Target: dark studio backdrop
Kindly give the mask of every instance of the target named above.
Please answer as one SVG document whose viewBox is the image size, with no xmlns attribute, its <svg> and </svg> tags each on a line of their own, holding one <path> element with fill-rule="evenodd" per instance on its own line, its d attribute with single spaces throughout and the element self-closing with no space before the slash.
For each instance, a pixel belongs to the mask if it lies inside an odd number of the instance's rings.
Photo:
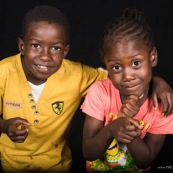
<svg viewBox="0 0 173 173">
<path fill-rule="evenodd" d="M 79 61 L 88 65 L 95 67 L 103 66 L 100 60 L 98 50 L 99 40 L 106 23 L 121 13 L 123 8 L 132 7 L 140 9 L 144 11 L 148 18 L 148 21 L 152 29 L 159 56 L 159 62 L 157 66 L 154 70 L 154 74 L 161 76 L 173 87 L 173 23 L 173 0 L 98 0 L 59 0 L 0 0 L 0 60 L 8 56 L 18 53 L 17 40 L 20 27 L 20 23 L 24 15 L 28 10 L 36 5 L 43 4 L 48 4 L 53 5 L 63 11 L 68 18 L 71 24 L 71 49 L 67 57 L 72 60 Z M 81 173 L 85 173 L 85 163 L 81 151 L 82 129 L 85 116 L 81 112 L 79 108 L 73 121 L 72 130 L 70 136 L 70 145 L 72 149 L 73 161 L 72 172 L 80 171 Z M 173 172 L 173 136 L 169 134 L 163 148 L 153 166 L 153 172 Z"/>
</svg>

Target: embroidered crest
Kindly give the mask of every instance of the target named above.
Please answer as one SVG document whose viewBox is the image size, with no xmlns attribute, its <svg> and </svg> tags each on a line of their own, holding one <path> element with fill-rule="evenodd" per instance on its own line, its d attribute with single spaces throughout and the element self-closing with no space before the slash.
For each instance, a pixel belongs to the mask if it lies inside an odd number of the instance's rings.
<svg viewBox="0 0 173 173">
<path fill-rule="evenodd" d="M 57 114 L 60 115 L 62 111 L 64 106 L 64 102 L 63 101 L 59 101 L 52 104 L 53 111 Z"/>
</svg>

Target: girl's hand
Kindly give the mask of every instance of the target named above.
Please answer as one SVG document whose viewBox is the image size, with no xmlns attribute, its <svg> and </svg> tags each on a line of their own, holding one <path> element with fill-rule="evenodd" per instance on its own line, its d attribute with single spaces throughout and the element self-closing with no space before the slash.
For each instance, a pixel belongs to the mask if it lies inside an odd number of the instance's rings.
<svg viewBox="0 0 173 173">
<path fill-rule="evenodd" d="M 141 135 L 141 131 L 142 127 L 139 122 L 139 121 L 133 118 L 121 117 L 116 119 L 110 123 L 109 123 L 108 127 L 109 125 L 109 129 L 111 132 L 112 136 L 118 140 L 119 142 L 128 143 L 132 142 L 135 138 Z"/>
<path fill-rule="evenodd" d="M 138 113 L 140 108 L 139 101 L 143 96 L 142 94 L 140 97 L 134 95 L 130 95 L 125 101 L 122 105 L 121 109 L 119 110 L 122 112 L 123 116 L 128 117 L 133 117 Z"/>
</svg>

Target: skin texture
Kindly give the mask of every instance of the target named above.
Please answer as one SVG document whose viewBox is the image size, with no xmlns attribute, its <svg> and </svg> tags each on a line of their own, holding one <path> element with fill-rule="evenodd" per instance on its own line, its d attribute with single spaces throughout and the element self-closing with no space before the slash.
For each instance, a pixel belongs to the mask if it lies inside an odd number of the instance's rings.
<svg viewBox="0 0 173 173">
<path fill-rule="evenodd" d="M 122 41 L 115 45 L 110 43 L 105 46 L 106 51 L 107 50 L 111 50 L 105 55 L 105 63 L 111 80 L 114 86 L 120 91 L 121 95 L 122 102 L 130 95 L 135 95 L 139 97 L 144 93 L 144 97 L 140 100 L 141 104 L 146 98 L 148 96 L 149 84 L 152 78 L 152 67 L 156 66 L 157 62 L 157 54 L 156 50 L 153 50 L 149 56 L 149 52 L 145 50 L 147 48 L 142 45 L 142 43 L 138 41 L 122 40 Z"/>
<path fill-rule="evenodd" d="M 18 46 L 20 51 L 24 57 L 22 60 L 22 63 L 27 79 L 34 84 L 37 85 L 44 83 L 49 77 L 59 69 L 62 63 L 63 58 L 66 56 L 69 50 L 69 45 L 67 45 L 66 40 L 66 36 L 64 31 L 62 27 L 56 24 L 47 24 L 49 23 L 42 21 L 44 22 L 34 22 L 30 24 L 26 34 L 24 40 L 19 39 L 18 42 Z"/>
<path fill-rule="evenodd" d="M 23 40 L 20 37 L 18 40 L 18 46 L 20 51 L 22 55 L 22 63 L 23 67 L 27 80 L 36 85 L 39 85 L 43 83 L 53 74 L 61 67 L 62 61 L 67 54 L 70 48 L 66 41 L 67 40 L 66 35 L 62 27 L 54 23 L 49 23 L 45 21 L 41 21 L 39 22 L 34 22 L 30 24 Z M 12 141 L 22 143 L 20 142 L 24 142 L 29 132 L 29 126 L 32 126 L 27 120 L 18 117 L 7 120 L 1 120 L 0 127 L 2 133 L 6 133 Z"/>
<path fill-rule="evenodd" d="M 1 130 L 1 133 L 6 133 L 10 139 L 14 142 L 18 142 L 19 143 L 24 142 L 26 138 L 28 135 L 29 130 L 28 127 L 32 125 L 26 120 L 19 117 L 15 117 L 17 118 L 12 118 L 8 120 L 1 120 L 0 126 Z"/>
<path fill-rule="evenodd" d="M 45 21 L 38 21 L 29 24 L 28 29 L 25 34 L 24 39 L 18 38 L 18 48 L 22 55 L 22 63 L 26 77 L 30 82 L 36 85 L 39 85 L 43 83 L 54 73 L 59 69 L 62 63 L 63 58 L 65 58 L 71 46 L 67 44 L 67 40 L 66 35 L 62 27 L 54 23 L 49 23 Z M 0 120 L 0 129 L 1 133 L 6 133 L 12 141 L 17 142 L 24 142 L 29 132 L 29 127 L 31 124 L 26 120 L 19 118 L 21 117 L 17 117 L 12 119 L 6 120 Z M 153 95 L 155 99 L 156 106 L 159 97 L 164 103 L 166 114 L 173 110 L 170 106 L 173 101 L 173 99 L 168 99 L 167 100 L 168 96 L 172 97 L 170 88 L 164 80 L 158 77 L 156 77 L 153 86 L 154 90 Z M 22 130 L 17 128 L 22 125 Z M 157 87 L 158 82 L 160 86 Z M 135 133 L 137 132 L 132 132 Z"/>
<path fill-rule="evenodd" d="M 155 76 L 153 78 L 152 86 L 153 84 L 152 89 L 154 92 L 151 93 L 153 99 L 153 103 L 156 110 L 158 109 L 158 100 L 161 101 L 162 105 L 163 105 L 163 109 L 162 112 L 163 116 L 167 117 L 168 116 L 172 113 L 173 113 L 173 91 L 171 87 L 170 86 L 166 87 L 165 87 L 163 82 L 162 81 L 163 79 L 159 77 L 159 78 Z M 158 86 L 159 83 L 159 87 Z M 158 90 L 159 89 L 159 92 Z"/>
<path fill-rule="evenodd" d="M 98 158 L 102 157 L 114 138 L 116 138 L 119 142 L 126 143 L 128 150 L 131 154 L 134 160 L 138 167 L 142 168 L 146 168 L 152 164 L 159 152 L 163 144 L 165 139 L 165 135 L 155 135 L 147 133 L 144 139 L 140 138 L 142 126 L 141 127 L 138 120 L 133 119 L 148 96 L 149 88 L 149 84 L 152 78 L 152 68 L 157 65 L 157 52 L 155 46 L 150 52 L 147 47 L 142 44 L 142 40 L 138 39 L 123 39 L 117 43 L 107 41 L 104 45 L 105 52 L 104 57 L 105 63 L 111 80 L 113 84 L 120 92 L 122 103 L 122 107 L 119 114 L 121 117 L 112 121 L 108 125 L 104 126 L 104 122 L 86 115 L 86 119 L 84 124 L 83 141 L 83 151 L 84 157 L 88 160 L 94 160 Z"/>
<path fill-rule="evenodd" d="M 112 48 L 112 44 L 109 45 L 105 45 L 105 49 L 108 46 L 112 52 L 110 50 L 105 56 L 105 61 L 107 69 L 109 73 L 109 75 L 114 85 L 122 94 L 121 96 L 123 101 L 129 94 L 134 95 L 132 94 L 139 96 L 142 94 L 144 94 L 143 100 L 145 100 L 147 96 L 149 87 L 148 84 L 151 80 L 152 76 L 152 68 L 150 68 L 150 66 L 155 67 L 157 64 L 157 51 L 154 47 L 149 57 L 148 54 L 150 53 L 145 51 L 145 47 L 141 48 L 141 52 L 138 52 L 138 47 L 142 47 L 141 42 L 137 43 L 136 46 L 136 51 L 135 49 L 133 53 L 133 43 L 129 42 L 127 46 L 128 38 L 127 39 L 122 41 L 122 43 L 119 43 L 115 46 L 117 47 L 119 51 L 117 53 L 117 49 Z M 163 115 L 167 116 L 172 113 L 173 109 L 173 104 L 171 104 L 171 102 L 173 102 L 173 95 L 167 93 L 167 96 L 163 94 L 167 92 L 167 90 L 164 90 L 162 97 L 163 98 L 162 103 L 170 103 L 170 104 L 163 104 Z M 129 57 L 130 57 L 129 61 L 128 61 L 124 59 L 124 66 L 121 67 L 121 63 L 122 63 L 119 57 L 125 56 L 127 55 L 122 54 L 123 50 L 125 50 L 125 48 L 127 53 L 125 54 L 130 54 Z M 135 60 L 135 58 L 139 58 L 139 62 L 137 61 L 133 63 L 133 68 L 131 68 L 127 67 L 129 62 Z M 156 98 L 153 94 L 154 105 L 157 111 L 158 107 L 158 102 L 154 102 L 156 101 Z M 142 63 L 143 66 L 145 66 L 145 70 L 141 69 L 139 64 L 137 63 Z M 147 77 L 146 79 L 142 79 L 142 76 L 147 75 L 143 72 L 148 72 Z M 148 56 L 148 61 L 144 60 L 143 56 Z M 136 78 L 136 74 L 141 74 L 141 78 Z M 157 86 L 153 86 L 153 92 L 155 89 L 157 93 Z M 114 68 L 113 70 L 112 68 L 112 64 L 113 66 L 116 62 L 118 63 Z M 169 88 L 170 93 L 172 92 L 172 88 Z M 115 51 L 117 57 L 112 57 L 115 55 L 114 52 Z M 156 78 L 152 78 L 157 81 L 157 76 Z M 123 47 L 120 46 L 124 43 Z M 122 81 L 122 77 L 124 81 L 123 83 Z M 162 86 L 162 83 L 158 84 Z M 138 93 L 134 92 L 138 91 Z M 123 69 L 125 70 L 120 70 Z M 118 74 L 120 75 L 115 75 Z M 161 96 L 160 94 L 159 97 Z"/>
</svg>

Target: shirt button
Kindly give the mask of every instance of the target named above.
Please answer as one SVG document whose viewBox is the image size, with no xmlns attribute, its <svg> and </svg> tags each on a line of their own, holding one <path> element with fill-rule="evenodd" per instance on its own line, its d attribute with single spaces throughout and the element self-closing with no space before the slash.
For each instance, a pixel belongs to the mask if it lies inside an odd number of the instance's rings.
<svg viewBox="0 0 173 173">
<path fill-rule="evenodd" d="M 36 109 L 36 106 L 35 105 L 31 105 L 33 106 L 30 108 L 35 109 Z"/>
<path fill-rule="evenodd" d="M 30 99 L 32 97 L 32 93 L 29 93 L 28 96 Z"/>
<path fill-rule="evenodd" d="M 34 119 L 34 123 L 36 126 L 39 122 L 40 121 L 36 119 L 35 121 Z"/>
<path fill-rule="evenodd" d="M 33 103 L 34 103 L 34 99 L 30 99 L 30 102 Z"/>
<path fill-rule="evenodd" d="M 34 114 L 38 115 L 39 113 L 39 111 L 35 111 Z"/>
</svg>

